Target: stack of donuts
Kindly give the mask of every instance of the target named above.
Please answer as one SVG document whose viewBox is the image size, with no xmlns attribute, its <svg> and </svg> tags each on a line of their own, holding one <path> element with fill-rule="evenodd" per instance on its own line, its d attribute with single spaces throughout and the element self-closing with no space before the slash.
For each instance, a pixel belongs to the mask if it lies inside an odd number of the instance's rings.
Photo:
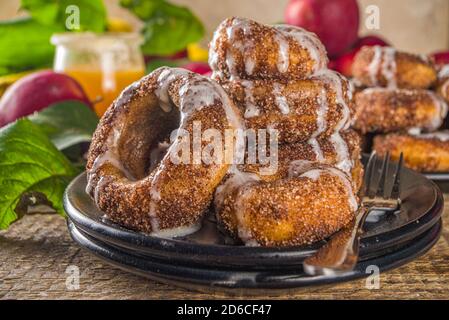
<svg viewBox="0 0 449 320">
<path fill-rule="evenodd" d="M 358 205 L 357 195 L 361 182 L 363 170 L 360 161 L 360 140 L 358 134 L 349 128 L 354 111 L 350 84 L 343 76 L 326 68 L 328 60 L 324 47 L 315 35 L 299 28 L 281 25 L 270 27 L 247 19 L 231 18 L 222 22 L 216 31 L 210 46 L 210 63 L 214 73 L 212 79 L 185 70 L 165 67 L 156 70 L 123 91 L 106 112 L 93 136 L 87 163 L 87 191 L 108 219 L 126 227 L 159 237 L 184 236 L 199 229 L 203 218 L 210 209 L 214 210 L 219 224 L 224 232 L 244 244 L 268 246 L 300 245 L 324 239 L 350 222 Z M 227 162 L 221 152 L 213 153 L 214 162 L 195 161 L 195 150 L 190 149 L 185 161 L 175 162 L 188 137 L 199 135 L 194 129 L 200 124 L 202 132 L 214 129 L 223 135 L 230 130 L 243 132 L 265 130 L 277 137 L 275 148 L 268 151 L 270 158 L 276 159 L 275 170 L 267 173 L 264 162 L 235 161 Z M 232 142 L 232 149 L 248 154 L 242 143 Z M 207 141 L 200 140 L 201 151 L 208 147 Z M 266 145 L 264 138 L 258 138 L 258 147 Z"/>
<path fill-rule="evenodd" d="M 356 110 L 353 126 L 363 134 L 372 133 L 377 134 L 373 141 L 373 149 L 381 155 L 389 151 L 393 159 L 398 159 L 402 151 L 404 155 L 404 161 L 407 166 L 413 169 L 424 172 L 449 171 L 449 134 L 445 131 L 439 131 L 447 114 L 448 108 L 442 96 L 431 90 L 438 85 L 438 73 L 433 63 L 428 57 L 401 52 L 389 47 L 363 47 L 356 56 L 353 65 L 353 72 L 355 83 L 361 87 L 354 95 Z M 440 80 L 440 84 L 437 91 L 441 92 L 445 91 L 444 82 Z"/>
<path fill-rule="evenodd" d="M 247 130 L 275 129 L 278 135 L 278 170 L 271 174 L 261 174 L 261 164 L 235 164 L 216 191 L 214 204 L 219 225 L 226 233 L 248 245 L 277 246 L 306 244 L 326 238 L 351 221 L 358 202 L 356 195 L 361 183 L 360 143 L 358 133 L 348 129 L 353 115 L 352 93 L 350 83 L 339 74 L 327 68 L 327 55 L 324 47 L 315 35 L 300 28 L 283 25 L 268 26 L 243 18 L 228 18 L 219 25 L 210 44 L 209 62 L 213 72 L 212 78 L 221 84 L 239 110 Z"/>
</svg>

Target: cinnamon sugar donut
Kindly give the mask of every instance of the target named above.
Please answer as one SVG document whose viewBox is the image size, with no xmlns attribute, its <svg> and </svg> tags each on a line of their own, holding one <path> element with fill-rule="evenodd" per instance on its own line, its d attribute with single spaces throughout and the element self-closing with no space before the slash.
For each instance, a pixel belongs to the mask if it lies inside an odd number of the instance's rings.
<svg viewBox="0 0 449 320">
<path fill-rule="evenodd" d="M 157 70 L 125 89 L 108 110 L 101 120 L 94 134 L 87 161 L 88 186 L 87 191 L 94 199 L 96 204 L 111 220 L 130 228 L 163 237 L 181 236 L 197 230 L 204 212 L 210 204 L 215 189 L 225 175 L 230 166 L 223 161 L 218 161 L 208 164 L 174 163 L 172 156 L 178 152 L 180 133 L 179 129 L 175 140 L 166 150 L 161 161 L 153 161 L 152 156 L 159 151 L 160 142 L 166 140 L 173 130 L 180 128 L 191 135 L 195 121 L 201 121 L 202 130 L 213 128 L 222 132 L 226 129 L 242 128 L 242 121 L 237 110 L 222 88 L 210 79 L 182 69 L 175 69 L 163 67 Z"/>
<path fill-rule="evenodd" d="M 347 129 L 350 124 L 350 120 L 354 112 L 351 89 L 348 81 L 336 72 L 324 69 L 307 79 L 299 80 L 267 80 L 263 79 L 257 80 L 223 80 L 217 79 L 223 86 L 225 90 L 240 110 L 248 128 L 257 129 L 276 128 L 279 132 L 279 143 L 291 143 L 308 140 L 320 136 L 331 136 L 334 132 Z"/>
<path fill-rule="evenodd" d="M 328 59 L 325 48 L 316 35 L 298 27 L 283 25 L 267 26 L 248 19 L 234 17 L 224 20 L 218 27 L 210 44 L 209 55 L 209 63 L 213 71 L 219 74 L 219 78 L 226 79 L 236 78 L 247 79 L 269 78 L 273 79 L 294 78 L 302 79 L 327 66 Z"/>
<path fill-rule="evenodd" d="M 449 172 L 449 130 L 415 135 L 407 134 L 397 134 L 397 133 L 375 136 L 373 148 L 379 155 L 383 155 L 389 150 L 393 160 L 398 160 L 402 151 L 404 158 L 404 162 L 406 166 L 417 171 L 424 172 Z"/>
<path fill-rule="evenodd" d="M 447 104 L 437 95 L 432 91 L 417 89 L 412 90 L 406 89 L 369 88 L 355 94 L 355 100 L 356 110 L 354 118 L 353 127 L 364 133 L 371 132 L 386 132 L 400 131 L 419 128 L 424 130 L 431 131 L 438 129 L 441 125 L 447 113 Z"/>
<path fill-rule="evenodd" d="M 350 130 L 342 134 L 347 148 L 347 156 L 343 160 L 328 139 L 321 139 L 317 141 L 319 152 L 316 146 L 306 143 L 285 144 L 278 147 L 278 170 L 273 175 L 261 175 L 259 164 L 247 164 L 233 167 L 224 182 L 217 188 L 214 201 L 219 224 L 233 237 L 241 240 L 247 245 L 275 246 L 280 245 L 300 245 L 324 239 L 351 221 L 357 202 L 356 194 L 360 188 L 363 172 L 360 160 L 360 143 L 358 134 Z"/>
<path fill-rule="evenodd" d="M 398 51 L 391 47 L 371 46 L 365 46 L 356 54 L 352 68 L 353 76 L 362 84 L 368 87 L 372 87 L 377 86 L 395 88 L 410 88 L 426 89 L 433 85 L 437 79 L 437 74 L 434 65 L 426 56 L 420 55 L 416 55 Z"/>
<path fill-rule="evenodd" d="M 357 208 L 357 199 L 350 178 L 342 171 L 332 166 L 316 163 L 309 163 L 299 160 L 297 169 L 291 169 L 291 175 L 285 178 L 271 181 L 259 181 L 258 175 L 241 172 L 233 172 L 233 177 L 229 181 L 237 181 L 239 187 L 230 189 L 229 197 L 225 197 L 222 202 L 216 200 L 216 207 L 220 223 L 231 236 L 238 238 L 247 245 L 278 246 L 303 245 L 324 239 L 340 229 L 351 221 Z"/>
</svg>

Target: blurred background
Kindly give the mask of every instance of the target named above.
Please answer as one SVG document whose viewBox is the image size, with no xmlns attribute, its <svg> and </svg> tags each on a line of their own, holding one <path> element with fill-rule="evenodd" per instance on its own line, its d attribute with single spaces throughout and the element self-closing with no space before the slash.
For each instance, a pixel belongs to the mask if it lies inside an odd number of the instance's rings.
<svg viewBox="0 0 449 320">
<path fill-rule="evenodd" d="M 383 36 L 399 49 L 420 53 L 426 53 L 449 48 L 449 0 L 359 0 L 361 19 L 360 31 L 362 35 L 369 33 L 379 34 Z M 218 1 L 204 0 L 175 0 L 171 2 L 188 6 L 201 20 L 206 28 L 207 34 L 203 41 L 207 41 L 214 29 L 220 21 L 229 16 L 236 15 L 251 18 L 266 23 L 271 23 L 283 21 L 284 13 L 288 0 L 222 0 Z M 141 24 L 128 10 L 119 7 L 118 0 L 104 0 L 109 16 L 123 18 L 130 22 L 137 27 Z M 366 16 L 365 9 L 370 5 L 377 5 L 380 10 L 380 30 L 367 30 L 362 19 Z M 20 0 L 0 0 L 0 20 L 13 18 L 19 14 Z"/>
</svg>

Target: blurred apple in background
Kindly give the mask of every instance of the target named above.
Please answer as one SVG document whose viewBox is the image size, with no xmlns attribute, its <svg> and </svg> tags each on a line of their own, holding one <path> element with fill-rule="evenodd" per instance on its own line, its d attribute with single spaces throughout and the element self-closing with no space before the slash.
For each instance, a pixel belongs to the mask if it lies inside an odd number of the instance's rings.
<svg viewBox="0 0 449 320">
<path fill-rule="evenodd" d="M 183 68 L 202 75 L 210 75 L 211 72 L 211 68 L 210 67 L 207 63 L 203 62 L 191 62 L 181 66 Z"/>
<path fill-rule="evenodd" d="M 290 0 L 285 11 L 285 22 L 292 25 L 302 27 L 317 34 L 325 46 L 330 57 L 338 56 L 354 44 L 358 37 L 359 21 L 359 8 L 356 0 Z"/>
<path fill-rule="evenodd" d="M 18 80 L 7 89 L 0 100 L 0 127 L 12 122 L 21 117 L 27 116 L 48 106 L 57 102 L 68 100 L 75 100 L 80 101 L 92 108 L 91 103 L 82 88 L 76 80 L 64 74 L 58 73 L 49 70 L 45 70 L 30 74 Z"/>
<path fill-rule="evenodd" d="M 355 56 L 360 49 L 364 46 L 373 46 L 377 45 L 382 46 L 389 46 L 388 42 L 380 37 L 373 35 L 369 35 L 361 38 L 357 40 L 355 44 L 345 53 L 338 57 L 330 60 L 328 67 L 334 70 L 339 72 L 347 77 L 352 77 L 352 66 Z"/>
<path fill-rule="evenodd" d="M 430 54 L 430 57 L 432 57 L 437 65 L 441 66 L 447 64 L 449 64 L 449 51 L 439 51 L 441 52 L 437 52 Z"/>
</svg>

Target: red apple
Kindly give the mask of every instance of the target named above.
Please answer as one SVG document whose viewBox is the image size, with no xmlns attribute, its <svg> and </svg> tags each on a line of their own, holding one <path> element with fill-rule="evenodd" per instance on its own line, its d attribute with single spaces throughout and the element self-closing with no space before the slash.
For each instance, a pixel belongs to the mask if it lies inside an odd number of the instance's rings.
<svg viewBox="0 0 449 320">
<path fill-rule="evenodd" d="M 191 62 L 187 64 L 180 67 L 202 75 L 206 75 L 210 74 L 211 70 L 210 66 L 206 63 L 202 62 Z"/>
<path fill-rule="evenodd" d="M 447 64 L 449 64 L 449 51 L 439 51 L 441 52 L 436 52 L 429 55 L 434 59 L 434 60 L 437 65 L 441 66 Z"/>
<path fill-rule="evenodd" d="M 286 23 L 304 28 L 317 34 L 327 49 L 329 56 L 333 57 L 337 56 L 353 45 L 357 38 L 359 26 L 359 8 L 356 0 L 290 0 L 285 11 L 285 19 Z"/>
<path fill-rule="evenodd" d="M 0 127 L 12 122 L 21 117 L 27 116 L 48 106 L 57 102 L 68 100 L 77 100 L 86 104 L 87 106 L 92 107 L 91 103 L 79 83 L 72 78 L 64 74 L 58 73 L 49 70 L 45 70 L 30 74 L 18 80 L 7 89 L 0 100 Z"/>
<path fill-rule="evenodd" d="M 377 36 L 372 35 L 368 35 L 357 40 L 353 47 L 345 53 L 338 57 L 330 60 L 328 67 L 339 72 L 344 75 L 348 77 L 352 77 L 352 66 L 355 56 L 360 49 L 364 46 L 373 46 L 377 45 L 384 46 L 390 45 L 383 39 Z"/>
</svg>

